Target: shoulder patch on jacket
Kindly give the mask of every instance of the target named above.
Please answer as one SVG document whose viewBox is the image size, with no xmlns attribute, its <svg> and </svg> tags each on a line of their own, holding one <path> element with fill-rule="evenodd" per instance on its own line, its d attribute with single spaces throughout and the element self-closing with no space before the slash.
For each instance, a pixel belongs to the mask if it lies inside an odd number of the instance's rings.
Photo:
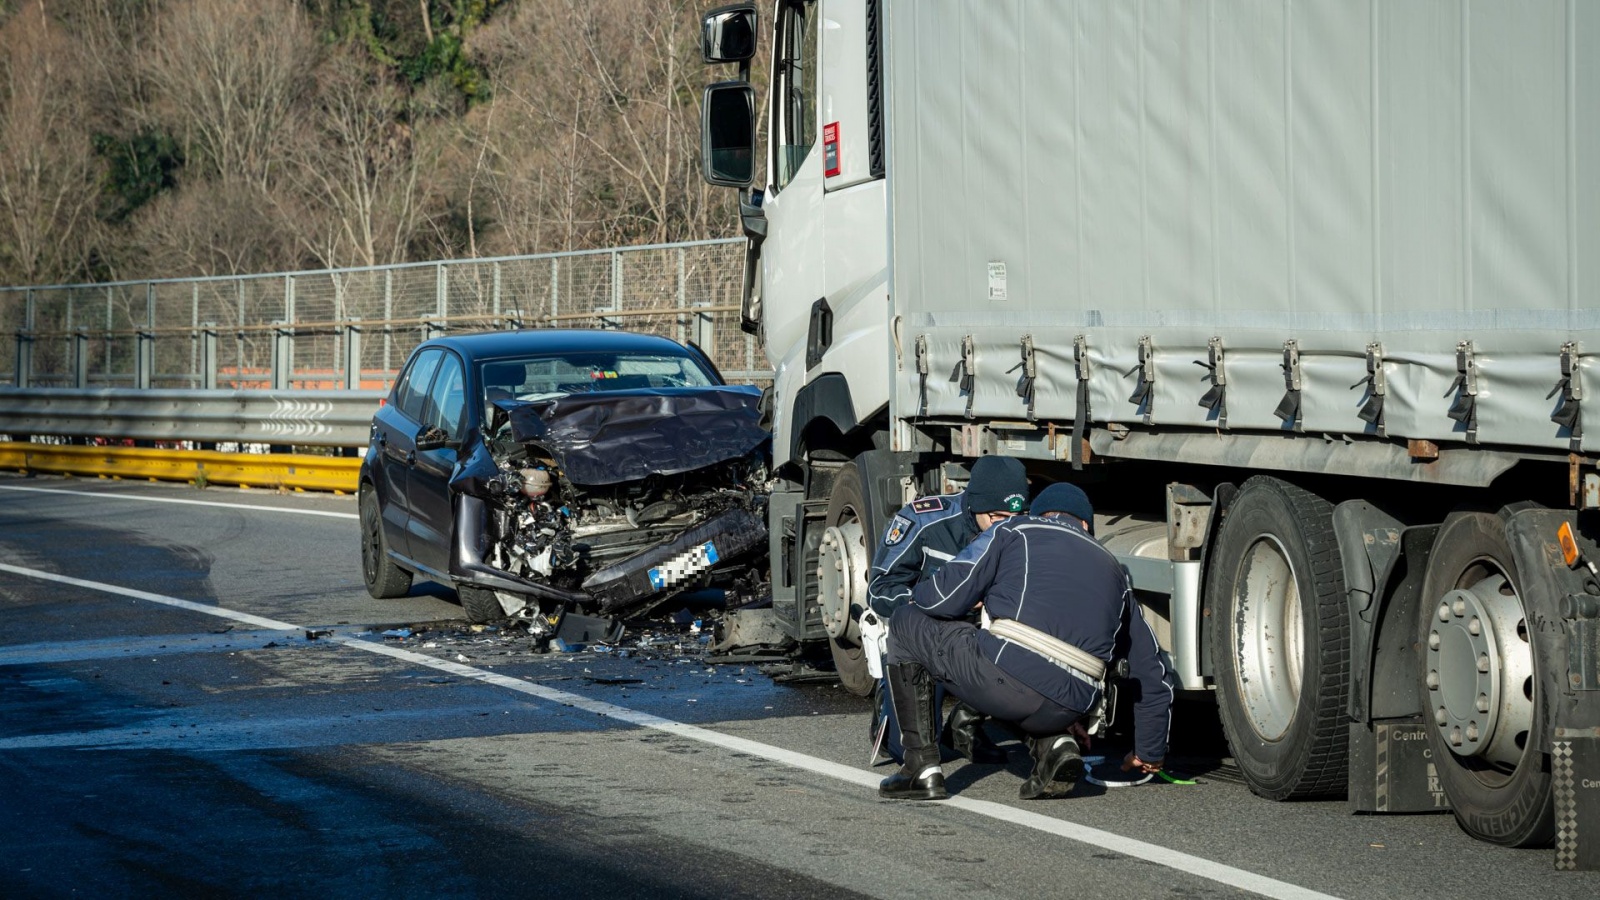
<svg viewBox="0 0 1600 900">
<path fill-rule="evenodd" d="M 904 539 L 911 530 L 914 523 L 905 517 L 897 514 L 893 519 L 886 533 L 883 541 L 886 546 L 894 546 Z"/>
<path fill-rule="evenodd" d="M 942 497 L 936 496 L 930 496 L 914 500 L 911 505 L 912 510 L 917 513 L 927 513 L 941 511 L 946 508 L 946 502 Z"/>
</svg>

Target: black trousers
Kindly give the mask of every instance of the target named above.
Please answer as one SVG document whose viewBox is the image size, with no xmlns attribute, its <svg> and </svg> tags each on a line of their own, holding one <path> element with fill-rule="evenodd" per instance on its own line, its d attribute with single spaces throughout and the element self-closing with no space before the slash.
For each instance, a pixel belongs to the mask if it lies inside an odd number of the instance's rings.
<svg viewBox="0 0 1600 900">
<path fill-rule="evenodd" d="M 1061 706 L 999 668 L 983 654 L 977 641 L 978 626 L 965 621 L 933 618 L 914 605 L 908 603 L 896 609 L 889 622 L 888 663 L 917 662 L 930 672 L 932 678 L 949 692 L 986 715 L 1015 724 L 1031 735 L 1061 734 L 1084 714 Z"/>
</svg>

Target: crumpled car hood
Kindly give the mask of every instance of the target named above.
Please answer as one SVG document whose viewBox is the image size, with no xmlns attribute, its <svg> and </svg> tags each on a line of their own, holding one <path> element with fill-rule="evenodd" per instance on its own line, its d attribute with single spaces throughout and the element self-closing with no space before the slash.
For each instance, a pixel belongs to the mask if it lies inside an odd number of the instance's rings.
<svg viewBox="0 0 1600 900">
<path fill-rule="evenodd" d="M 652 474 L 670 475 L 695 470 L 721 461 L 743 457 L 762 446 L 771 436 L 760 424 L 758 388 L 740 386 L 723 386 L 710 388 L 668 388 L 574 394 L 536 401 L 495 400 L 495 405 L 508 415 L 513 437 L 518 443 L 535 442 L 552 453 L 569 482 L 583 485 L 601 485 L 640 480 Z"/>
</svg>

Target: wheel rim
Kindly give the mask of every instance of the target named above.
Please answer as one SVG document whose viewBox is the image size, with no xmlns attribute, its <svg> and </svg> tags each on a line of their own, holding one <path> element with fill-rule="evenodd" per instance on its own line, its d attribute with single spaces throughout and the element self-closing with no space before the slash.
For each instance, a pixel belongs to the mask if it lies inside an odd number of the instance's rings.
<svg viewBox="0 0 1600 900">
<path fill-rule="evenodd" d="M 1495 559 L 1481 558 L 1469 565 L 1454 588 L 1439 598 L 1428 624 L 1425 683 L 1430 718 L 1445 747 L 1463 761 L 1470 761 L 1485 783 L 1500 783 L 1515 770 L 1526 749 L 1533 726 L 1535 704 L 1533 655 L 1524 608 L 1508 573 Z"/>
<path fill-rule="evenodd" d="M 824 628 L 831 639 L 859 640 L 858 626 L 851 612 L 853 607 L 866 605 L 866 579 L 868 566 L 864 530 L 852 510 L 846 510 L 842 521 L 826 529 L 819 546 L 818 561 L 818 588 Z"/>
<path fill-rule="evenodd" d="M 362 519 L 364 538 L 362 545 L 364 574 L 365 580 L 369 583 L 375 582 L 381 559 L 381 537 L 377 520 L 370 507 L 370 503 L 362 503 Z"/>
<path fill-rule="evenodd" d="M 1272 534 L 1257 535 L 1242 558 L 1235 581 L 1234 607 L 1238 612 L 1233 626 L 1237 684 L 1251 727 L 1262 740 L 1272 742 L 1283 739 L 1294 720 L 1302 690 L 1304 639 L 1300 596 L 1295 570 L 1282 543 Z"/>
</svg>

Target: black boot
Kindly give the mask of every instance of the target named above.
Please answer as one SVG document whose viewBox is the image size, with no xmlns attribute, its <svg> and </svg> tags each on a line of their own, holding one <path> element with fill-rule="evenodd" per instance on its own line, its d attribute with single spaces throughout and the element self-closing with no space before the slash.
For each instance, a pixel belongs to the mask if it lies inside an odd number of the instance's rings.
<svg viewBox="0 0 1600 900">
<path fill-rule="evenodd" d="M 880 782 L 879 797 L 887 799 L 930 800 L 944 799 L 948 796 L 941 767 L 939 750 L 935 740 L 935 716 L 933 684 L 928 672 L 920 664 L 912 662 L 887 665 L 888 681 L 892 705 L 900 726 L 904 761 L 899 771 Z"/>
<path fill-rule="evenodd" d="M 958 754 L 974 763 L 983 764 L 1005 764 L 1009 755 L 995 744 L 982 727 L 988 718 L 964 702 L 958 702 L 946 720 L 945 728 L 941 735 L 941 744 L 948 746 Z"/>
<path fill-rule="evenodd" d="M 1033 766 L 1030 775 L 1020 788 L 1019 799 L 1046 799 L 1064 796 L 1071 792 L 1077 780 L 1084 772 L 1084 765 L 1076 740 L 1070 735 L 1063 734 L 1043 737 L 1030 738 L 1028 742 L 1033 760 Z"/>
</svg>

